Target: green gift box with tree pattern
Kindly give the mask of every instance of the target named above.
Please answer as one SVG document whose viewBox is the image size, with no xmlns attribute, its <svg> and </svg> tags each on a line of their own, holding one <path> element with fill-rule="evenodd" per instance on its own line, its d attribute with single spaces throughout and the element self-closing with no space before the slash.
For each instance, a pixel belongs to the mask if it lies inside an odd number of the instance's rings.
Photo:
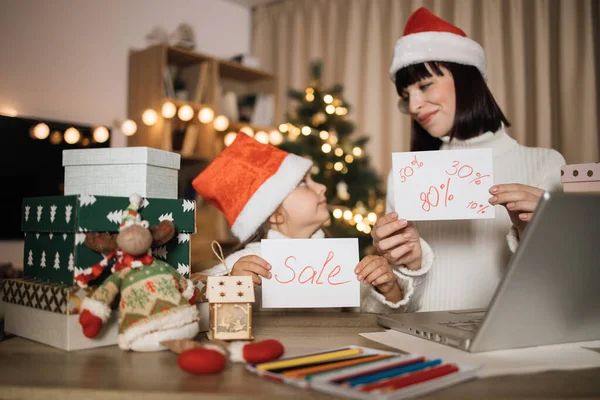
<svg viewBox="0 0 600 400">
<path fill-rule="evenodd" d="M 75 272 L 89 267 L 101 261 L 104 256 L 85 246 L 85 237 L 87 232 L 105 232 L 118 233 L 123 214 L 130 203 L 127 197 L 98 196 L 90 195 L 71 195 L 42 197 L 24 198 L 22 204 L 21 227 L 25 237 L 24 258 L 24 276 L 44 282 L 75 285 Z M 154 226 L 165 220 L 173 221 L 176 233 L 173 238 L 165 244 L 152 250 L 153 256 L 170 264 L 181 274 L 186 277 L 190 277 L 190 237 L 195 231 L 195 201 L 184 199 L 164 199 L 144 198 L 142 206 L 139 210 L 142 219 Z M 101 279 L 93 283 L 100 284 Z"/>
</svg>

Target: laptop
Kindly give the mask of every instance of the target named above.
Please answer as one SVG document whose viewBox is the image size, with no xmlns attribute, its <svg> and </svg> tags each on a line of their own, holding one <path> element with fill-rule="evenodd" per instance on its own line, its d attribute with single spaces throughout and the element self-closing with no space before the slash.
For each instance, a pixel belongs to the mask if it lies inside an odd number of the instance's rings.
<svg viewBox="0 0 600 400">
<path fill-rule="evenodd" d="M 511 257 L 508 268 L 487 309 L 460 310 L 379 315 L 377 321 L 381 326 L 461 349 L 470 352 L 478 352 L 593 340 L 600 339 L 600 194 L 545 192 L 541 199 L 516 251 Z"/>
</svg>

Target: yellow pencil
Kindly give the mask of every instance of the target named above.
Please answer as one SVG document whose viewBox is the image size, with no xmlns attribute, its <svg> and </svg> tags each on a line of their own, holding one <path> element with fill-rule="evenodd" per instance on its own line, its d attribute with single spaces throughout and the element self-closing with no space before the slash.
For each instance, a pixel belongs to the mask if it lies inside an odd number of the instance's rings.
<svg viewBox="0 0 600 400">
<path fill-rule="evenodd" d="M 301 357 L 270 362 L 257 365 L 256 368 L 260 370 L 268 370 L 292 367 L 313 363 L 334 360 L 338 358 L 360 354 L 364 351 L 359 348 L 351 348 L 343 350 L 335 351 L 327 353 L 316 354 L 311 356 Z"/>
</svg>

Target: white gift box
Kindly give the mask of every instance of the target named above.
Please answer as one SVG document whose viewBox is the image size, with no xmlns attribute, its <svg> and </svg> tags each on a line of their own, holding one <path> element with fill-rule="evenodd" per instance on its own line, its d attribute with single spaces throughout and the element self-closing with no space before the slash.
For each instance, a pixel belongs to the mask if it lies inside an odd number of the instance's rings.
<svg viewBox="0 0 600 400">
<path fill-rule="evenodd" d="M 73 195 L 78 194 L 128 197 L 133 193 L 137 193 L 144 197 L 174 199 L 178 198 L 178 174 L 180 167 L 180 154 L 147 147 L 122 147 L 119 148 L 78 149 L 63 151 L 63 165 L 65 169 L 64 195 Z"/>
<path fill-rule="evenodd" d="M 118 333 L 118 312 L 113 312 L 109 320 L 103 326 L 98 336 L 92 339 L 85 337 L 78 320 L 79 314 L 71 315 L 58 313 L 6 302 L 0 301 L 0 309 L 4 310 L 5 332 L 67 351 L 73 351 L 108 346 L 117 345 Z M 200 313 L 200 332 L 205 332 L 209 330 L 209 307 L 208 302 L 196 303 Z"/>
</svg>

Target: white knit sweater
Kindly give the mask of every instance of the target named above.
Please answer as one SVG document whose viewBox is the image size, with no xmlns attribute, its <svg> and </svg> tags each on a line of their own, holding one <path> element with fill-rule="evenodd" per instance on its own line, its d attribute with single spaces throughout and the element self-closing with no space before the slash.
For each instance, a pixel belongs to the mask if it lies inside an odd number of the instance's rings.
<svg viewBox="0 0 600 400">
<path fill-rule="evenodd" d="M 433 260 L 425 258 L 419 271 L 410 271 L 415 277 L 407 276 L 401 272 L 409 271 L 403 267 L 393 269 L 397 282 L 404 294 L 404 298 L 400 301 L 396 303 L 391 303 L 371 285 L 361 284 L 360 289 L 361 304 L 360 308 L 345 308 L 344 311 L 360 311 L 374 313 L 407 312 L 415 311 L 414 306 L 420 304 L 419 282 L 422 281 L 422 277 L 431 267 Z M 246 247 L 237 251 L 225 258 L 225 265 L 222 263 L 201 272 L 207 275 L 220 276 L 225 275 L 241 257 L 249 255 L 261 255 L 261 242 L 248 243 Z M 255 289 L 256 302 L 253 307 L 255 309 L 261 309 L 261 301 L 262 295 L 260 286 Z M 269 230 L 267 239 L 286 239 L 287 237 L 277 231 Z M 324 233 L 320 229 L 311 238 L 324 238 Z M 316 311 L 331 311 L 331 308 L 326 309 L 313 309 Z M 429 249 L 428 254 L 432 254 L 426 243 L 422 244 Z M 285 311 L 292 311 L 301 309 L 285 309 Z M 276 311 L 282 311 L 282 309 L 276 309 Z"/>
<path fill-rule="evenodd" d="M 422 311 L 476 308 L 485 308 L 491 299 L 504 273 L 511 255 L 518 243 L 515 230 L 504 206 L 496 206 L 496 219 L 437 221 L 418 221 L 416 225 L 423 239 L 427 241 L 433 250 L 434 260 L 432 269 L 426 276 L 422 291 L 422 304 L 410 307 Z M 565 161 L 561 154 L 551 149 L 526 147 L 519 144 L 502 129 L 495 133 L 488 132 L 478 137 L 463 141 L 444 138 L 441 150 L 491 148 L 493 156 L 494 174 L 494 184 L 517 183 L 525 184 L 547 190 L 561 190 L 560 181 L 560 170 Z M 394 197 L 391 172 L 388 179 L 387 212 L 394 211 Z"/>
</svg>

